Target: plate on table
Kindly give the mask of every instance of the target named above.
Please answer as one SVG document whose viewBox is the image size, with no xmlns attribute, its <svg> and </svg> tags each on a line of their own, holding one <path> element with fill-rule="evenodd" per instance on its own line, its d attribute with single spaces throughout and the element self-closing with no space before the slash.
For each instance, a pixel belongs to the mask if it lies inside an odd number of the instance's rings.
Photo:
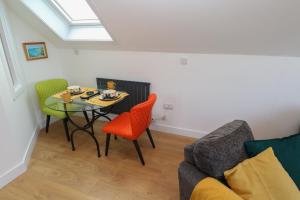
<svg viewBox="0 0 300 200">
<path fill-rule="evenodd" d="M 93 91 L 89 91 L 85 92 L 85 94 L 80 96 L 81 99 L 88 99 L 92 97 L 100 94 L 101 93 L 97 90 Z"/>
<path fill-rule="evenodd" d="M 83 94 L 84 92 L 82 89 L 81 91 L 73 92 L 70 93 L 72 97 L 73 96 Z"/>
<path fill-rule="evenodd" d="M 103 101 L 113 101 L 118 99 L 122 96 L 119 94 L 117 96 L 113 97 L 103 97 L 103 95 L 100 95 L 99 99 Z"/>
</svg>

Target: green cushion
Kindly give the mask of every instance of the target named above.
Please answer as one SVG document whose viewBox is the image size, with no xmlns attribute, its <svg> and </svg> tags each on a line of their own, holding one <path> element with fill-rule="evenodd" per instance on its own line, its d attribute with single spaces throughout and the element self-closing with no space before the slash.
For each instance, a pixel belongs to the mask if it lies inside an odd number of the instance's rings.
<svg viewBox="0 0 300 200">
<path fill-rule="evenodd" d="M 288 137 L 277 139 L 263 140 L 249 141 L 245 142 L 245 147 L 248 154 L 251 157 L 255 156 L 269 147 L 272 147 L 276 156 L 279 160 L 285 169 L 294 181 L 298 187 L 299 190 L 300 188 L 300 134 L 296 134 Z"/>
<path fill-rule="evenodd" d="M 45 107 L 41 110 L 45 113 L 45 114 L 53 116 L 57 118 L 62 119 L 66 118 L 66 116 L 64 112 L 60 111 L 53 110 L 49 108 Z"/>
<path fill-rule="evenodd" d="M 46 107 L 45 102 L 47 98 L 55 94 L 65 90 L 67 89 L 68 83 L 66 80 L 62 79 L 50 79 L 52 80 L 47 80 L 38 82 L 35 86 L 36 90 L 39 100 L 39 104 L 42 111 L 43 112 L 48 115 L 54 116 L 58 118 L 62 119 L 66 117 L 64 112 L 63 112 L 52 110 Z"/>
</svg>

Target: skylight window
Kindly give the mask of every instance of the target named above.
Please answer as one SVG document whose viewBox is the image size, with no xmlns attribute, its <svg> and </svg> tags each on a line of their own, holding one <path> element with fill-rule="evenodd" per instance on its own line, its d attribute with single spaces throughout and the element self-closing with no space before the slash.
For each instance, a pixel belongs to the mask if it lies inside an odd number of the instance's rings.
<svg viewBox="0 0 300 200">
<path fill-rule="evenodd" d="M 100 24 L 100 22 L 98 18 L 86 1 L 87 0 L 51 0 L 53 3 L 64 16 L 73 24 Z"/>
<path fill-rule="evenodd" d="M 65 41 L 85 41 L 114 42 L 110 35 L 95 14 L 92 9 L 89 5 L 87 0 L 20 0 L 23 4 L 45 24 L 58 36 Z"/>
</svg>

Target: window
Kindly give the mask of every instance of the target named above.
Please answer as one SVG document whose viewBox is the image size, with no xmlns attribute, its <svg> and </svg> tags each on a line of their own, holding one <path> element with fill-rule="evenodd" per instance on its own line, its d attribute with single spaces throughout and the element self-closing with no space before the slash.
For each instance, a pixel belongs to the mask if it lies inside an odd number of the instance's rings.
<svg viewBox="0 0 300 200">
<path fill-rule="evenodd" d="M 11 87 L 12 94 L 14 99 L 23 91 L 23 88 L 21 83 L 20 76 L 18 73 L 17 69 L 19 69 L 18 64 L 17 58 L 17 54 L 14 48 L 14 44 L 11 32 L 10 31 L 3 8 L 0 8 L 0 58 L 2 63 L 4 63 L 6 73 L 9 80 L 9 84 Z"/>
<path fill-rule="evenodd" d="M 87 0 L 51 0 L 52 2 L 55 6 L 67 19 L 70 23 L 74 25 L 79 24 L 100 24 L 100 22 L 98 18 L 86 1 Z"/>
<path fill-rule="evenodd" d="M 0 39 L 1 39 L 0 41 L 1 45 L 3 48 L 5 59 L 5 60 L 7 64 L 10 77 L 13 85 L 16 85 L 17 83 L 17 78 L 10 55 L 9 56 L 8 47 L 6 41 L 5 42 L 4 38 L 0 33 Z"/>
<path fill-rule="evenodd" d="M 35 15 L 57 35 L 64 41 L 82 41 L 113 42 L 112 38 L 99 19 L 93 11 L 92 6 L 90 7 L 87 0 L 21 0 L 20 2 L 25 6 Z"/>
</svg>

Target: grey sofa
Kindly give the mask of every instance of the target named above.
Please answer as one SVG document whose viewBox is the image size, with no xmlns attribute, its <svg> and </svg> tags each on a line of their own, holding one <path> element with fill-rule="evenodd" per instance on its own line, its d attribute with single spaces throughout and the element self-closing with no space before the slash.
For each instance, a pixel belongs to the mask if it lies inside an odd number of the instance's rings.
<svg viewBox="0 0 300 200">
<path fill-rule="evenodd" d="M 181 200 L 189 200 L 192 192 L 195 186 L 199 181 L 208 176 L 216 178 L 225 183 L 224 179 L 223 172 L 233 167 L 248 157 L 244 148 L 244 142 L 246 141 L 253 140 L 253 135 L 251 130 L 246 121 L 236 120 L 235 121 L 228 123 L 193 143 L 194 144 L 187 145 L 184 149 L 184 160 L 180 164 L 178 170 L 180 197 Z"/>
</svg>

